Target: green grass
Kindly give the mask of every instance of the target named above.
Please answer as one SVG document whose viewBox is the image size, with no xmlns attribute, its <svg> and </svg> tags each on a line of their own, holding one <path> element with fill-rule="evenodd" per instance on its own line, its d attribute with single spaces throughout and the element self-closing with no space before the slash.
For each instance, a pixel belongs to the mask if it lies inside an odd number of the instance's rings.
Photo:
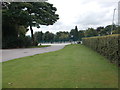
<svg viewBox="0 0 120 90">
<path fill-rule="evenodd" d="M 3 88 L 118 88 L 118 70 L 116 66 L 116 65 L 109 63 L 109 61 L 97 53 L 86 47 L 82 45 L 68 45 L 63 49 L 58 51 L 41 54 L 27 57 L 22 58 L 9 61 L 3 63 Z M 13 84 L 8 84 L 8 83 L 12 83 Z"/>
<path fill-rule="evenodd" d="M 0 90 L 2 89 L 2 63 L 0 63 Z"/>
</svg>

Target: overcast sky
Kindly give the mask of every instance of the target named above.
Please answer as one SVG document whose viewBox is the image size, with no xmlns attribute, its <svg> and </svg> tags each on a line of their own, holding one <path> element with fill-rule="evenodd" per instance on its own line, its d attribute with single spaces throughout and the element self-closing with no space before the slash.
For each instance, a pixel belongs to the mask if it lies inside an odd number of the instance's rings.
<svg viewBox="0 0 120 90">
<path fill-rule="evenodd" d="M 117 16 L 118 9 L 117 11 L 118 3 L 119 0 L 48 0 L 48 2 L 52 4 L 57 8 L 57 12 L 55 13 L 59 14 L 59 18 L 60 18 L 54 25 L 46 26 L 41 26 L 41 28 L 40 29 L 34 28 L 33 28 L 35 33 L 35 31 L 42 31 L 44 32 L 49 31 L 55 33 L 59 31 L 70 31 L 70 30 L 75 28 L 75 26 L 77 26 L 79 30 L 84 30 L 91 27 L 95 28 L 99 26 L 104 26 L 112 24 L 113 12 L 116 7 L 115 18 L 115 24 L 117 24 L 117 18 L 118 14 Z M 27 35 L 30 35 L 30 31 L 29 32 L 28 30 Z"/>
</svg>

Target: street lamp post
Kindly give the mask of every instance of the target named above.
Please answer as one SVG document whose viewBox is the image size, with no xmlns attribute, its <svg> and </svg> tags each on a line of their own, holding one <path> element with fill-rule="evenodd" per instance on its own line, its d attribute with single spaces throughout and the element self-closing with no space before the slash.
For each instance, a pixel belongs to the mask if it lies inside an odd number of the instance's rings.
<svg viewBox="0 0 120 90">
<path fill-rule="evenodd" d="M 115 11 L 116 9 L 115 7 L 113 14 L 112 24 L 111 33 L 112 34 L 114 22 Z"/>
<path fill-rule="evenodd" d="M 118 26 L 120 26 L 120 0 L 118 3 Z"/>
</svg>

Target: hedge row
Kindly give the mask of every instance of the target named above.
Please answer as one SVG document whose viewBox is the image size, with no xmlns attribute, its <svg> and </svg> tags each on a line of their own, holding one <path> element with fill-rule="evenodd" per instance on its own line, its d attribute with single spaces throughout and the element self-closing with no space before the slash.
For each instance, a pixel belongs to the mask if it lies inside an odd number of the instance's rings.
<svg viewBox="0 0 120 90">
<path fill-rule="evenodd" d="M 112 34 L 114 35 L 100 36 L 87 38 L 83 38 L 82 40 L 84 45 L 88 46 L 89 47 L 96 51 L 110 60 L 110 62 L 119 63 L 120 66 L 120 34 Z"/>
</svg>

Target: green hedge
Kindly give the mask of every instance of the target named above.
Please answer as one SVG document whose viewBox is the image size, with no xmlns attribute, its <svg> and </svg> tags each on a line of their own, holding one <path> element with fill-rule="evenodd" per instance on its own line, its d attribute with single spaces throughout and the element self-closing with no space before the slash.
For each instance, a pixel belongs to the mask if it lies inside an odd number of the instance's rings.
<svg viewBox="0 0 120 90">
<path fill-rule="evenodd" d="M 83 38 L 82 40 L 84 45 L 85 45 L 91 48 L 99 53 L 104 56 L 108 58 L 111 62 L 118 63 L 118 59 L 120 64 L 120 49 L 119 51 L 120 47 L 119 48 L 120 44 L 120 37 L 119 39 L 120 35 L 120 34 L 112 34 L 114 35 L 100 36 L 95 37 Z"/>
</svg>

